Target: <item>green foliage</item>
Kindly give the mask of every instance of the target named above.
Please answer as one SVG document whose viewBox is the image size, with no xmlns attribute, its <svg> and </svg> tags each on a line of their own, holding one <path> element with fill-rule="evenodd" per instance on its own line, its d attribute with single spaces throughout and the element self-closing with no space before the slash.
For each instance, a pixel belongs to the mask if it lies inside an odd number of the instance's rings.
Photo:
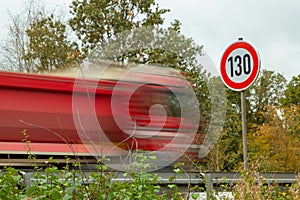
<svg viewBox="0 0 300 200">
<path fill-rule="evenodd" d="M 199 124 L 203 124 L 208 121 L 208 113 L 207 109 L 209 104 L 207 83 L 209 76 L 201 67 L 197 61 L 197 56 L 201 55 L 202 46 L 196 45 L 192 38 L 188 38 L 179 33 L 181 24 L 177 19 L 167 28 L 162 28 L 164 21 L 162 15 L 170 11 L 166 9 L 160 9 L 158 4 L 153 0 L 137 1 L 139 0 L 88 0 L 80 1 L 76 0 L 70 5 L 72 18 L 69 20 L 69 24 L 80 40 L 82 45 L 82 53 L 92 60 L 102 59 L 125 64 L 151 64 L 174 68 L 180 70 L 184 76 L 193 84 L 196 94 L 201 103 L 200 109 L 204 120 Z"/>
<path fill-rule="evenodd" d="M 65 68 L 74 67 L 79 60 L 79 55 L 76 43 L 70 43 L 67 39 L 66 26 L 60 21 L 55 19 L 53 14 L 48 17 L 38 19 L 30 24 L 29 28 L 26 32 L 29 38 L 29 43 L 28 52 L 23 59 L 28 61 L 31 60 L 33 61 L 35 71 L 46 71 L 50 72 L 55 70 L 58 71 Z"/>
<path fill-rule="evenodd" d="M 185 163 L 176 163 L 174 166 L 174 176 L 169 177 L 170 182 L 166 188 L 162 189 L 160 183 L 160 177 L 155 173 L 150 173 L 146 172 L 149 166 L 147 164 L 149 159 L 155 159 L 154 157 L 138 152 L 133 154 L 134 162 L 123 175 L 124 181 L 119 181 L 113 180 L 119 174 L 117 173 L 108 171 L 108 167 L 100 163 L 97 165 L 99 170 L 92 172 L 86 172 L 72 169 L 80 164 L 76 163 L 69 163 L 69 159 L 66 157 L 66 164 L 63 168 L 59 169 L 53 164 L 42 170 L 37 171 L 31 176 L 30 185 L 25 185 L 19 170 L 9 167 L 4 169 L 0 172 L 0 199 L 34 199 L 38 200 L 47 199 L 62 199 L 66 200 L 85 199 L 106 199 L 110 200 L 119 199 L 137 200 L 142 199 L 146 200 L 151 199 L 156 200 L 171 199 L 175 200 L 192 199 L 198 199 L 200 191 L 206 191 L 197 185 L 192 187 L 188 184 L 187 191 L 181 192 L 175 180 L 187 173 L 183 167 Z M 259 165 L 257 163 L 254 168 L 242 173 L 242 177 L 233 189 L 233 194 L 236 199 L 250 200 L 251 199 L 299 199 L 300 193 L 299 187 L 300 179 L 299 174 L 296 181 L 289 188 L 281 189 L 279 185 L 267 183 L 260 175 L 257 171 Z M 218 194 L 212 190 L 210 199 L 215 199 Z M 54 159 L 50 158 L 48 163 L 55 163 Z"/>
<path fill-rule="evenodd" d="M 124 181 L 113 181 L 113 178 L 118 174 L 108 171 L 108 167 L 100 163 L 98 166 L 98 171 L 85 173 L 87 172 L 72 169 L 71 166 L 78 166 L 77 162 L 70 165 L 68 157 L 64 168 L 58 170 L 57 166 L 51 164 L 45 169 L 38 169 L 31 177 L 30 185 L 26 187 L 18 170 L 11 168 L 7 168 L 0 173 L 0 195 L 1 199 L 22 199 L 26 198 L 35 199 L 62 199 L 66 200 L 71 199 L 126 199 L 130 200 L 135 199 L 145 199 L 143 200 L 151 199 L 156 200 L 166 199 L 170 196 L 175 200 L 185 199 L 184 198 L 183 194 L 179 192 L 177 186 L 173 184 L 169 185 L 170 190 L 162 191 L 160 184 L 160 178 L 157 174 L 145 172 L 150 167 L 148 164 L 148 159 L 156 159 L 152 156 L 146 155 L 140 152 L 132 154 L 135 160 L 125 173 L 123 175 Z M 54 158 L 50 158 L 48 163 L 55 163 Z"/>
<path fill-rule="evenodd" d="M 19 172 L 19 171 L 13 168 L 9 167 L 8 167 L 1 171 L 0 172 L 0 198 L 4 200 L 14 200 L 21 199 L 25 197 L 25 188 L 21 183 L 22 179 L 22 175 Z"/>
<path fill-rule="evenodd" d="M 251 85 L 249 100 L 250 98 L 249 117 L 249 122 L 250 122 L 256 125 L 261 125 L 266 122 L 266 115 L 268 111 L 268 107 L 281 105 L 280 102 L 284 95 L 284 91 L 286 84 L 286 80 L 282 74 L 267 70 L 263 70 L 260 74 L 259 78 L 256 81 L 252 87 Z"/>
<path fill-rule="evenodd" d="M 285 99 L 284 97 L 282 100 L 283 105 L 289 105 L 293 104 L 299 106 L 300 104 L 300 75 L 296 76 L 294 76 L 288 84 L 286 90 L 284 91 L 285 95 Z"/>
<path fill-rule="evenodd" d="M 229 89 L 225 89 L 227 102 L 226 109 L 225 121 L 222 134 L 219 140 L 216 144 L 213 149 L 208 155 L 208 156 L 204 158 L 205 164 L 204 169 L 211 171 L 230 171 L 234 170 L 239 167 L 239 165 L 242 161 L 242 151 L 241 124 L 240 101 L 240 93 L 233 91 Z"/>
<path fill-rule="evenodd" d="M 15 16 L 11 15 L 11 20 L 8 28 L 9 34 L 7 38 L 1 46 L 1 52 L 5 58 L 2 62 L 3 68 L 9 70 L 30 73 L 59 70 L 69 67 L 74 67 L 81 59 L 79 51 L 76 43 L 70 41 L 67 36 L 67 31 L 68 27 L 63 23 L 60 16 L 58 17 L 54 16 L 55 11 L 50 11 L 51 15 L 47 13 L 43 0 L 35 1 L 37 0 L 30 0 L 25 3 L 24 8 L 21 13 Z"/>
<path fill-rule="evenodd" d="M 107 40 L 119 33 L 141 27 L 148 27 L 157 26 L 163 24 L 163 20 L 162 15 L 170 10 L 164 9 L 160 9 L 154 0 L 147 0 L 143 1 L 135 0 L 83 0 L 85 1 L 74 0 L 70 6 L 72 17 L 69 22 L 70 26 L 74 30 L 78 37 L 82 42 L 83 48 L 83 52 L 87 53 L 96 46 L 101 45 Z"/>
<path fill-rule="evenodd" d="M 284 171 L 291 171 L 298 170 L 297 162 L 298 164 L 299 140 L 297 136 L 299 128 L 298 106 L 290 106 L 295 103 L 287 104 L 288 101 L 293 102 L 293 98 L 289 98 L 287 94 L 295 94 L 294 99 L 296 99 L 297 93 L 297 78 L 294 77 L 285 90 L 287 80 L 282 75 L 273 71 L 263 70 L 253 86 L 246 91 L 247 103 L 247 118 L 248 140 L 250 163 L 258 159 L 264 162 L 263 169 L 273 171 L 277 170 Z M 234 170 L 239 168 L 243 162 L 242 155 L 241 117 L 240 100 L 240 93 L 229 90 L 227 90 L 227 103 L 226 118 L 224 128 L 224 132 L 221 138 L 209 155 L 205 158 L 206 166 L 209 170 Z M 289 105 L 289 108 L 283 105 Z"/>
</svg>

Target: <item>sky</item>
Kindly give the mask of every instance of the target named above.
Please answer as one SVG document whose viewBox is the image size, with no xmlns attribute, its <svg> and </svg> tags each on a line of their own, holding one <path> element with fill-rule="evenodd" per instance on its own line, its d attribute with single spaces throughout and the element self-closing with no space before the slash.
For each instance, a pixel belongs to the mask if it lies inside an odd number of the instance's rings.
<svg viewBox="0 0 300 200">
<path fill-rule="evenodd" d="M 211 59 L 214 64 L 218 67 L 223 53 L 230 43 L 235 41 L 240 37 L 252 43 L 260 55 L 262 69 L 272 70 L 282 73 L 285 77 L 289 79 L 293 76 L 300 74 L 300 25 L 298 21 L 300 18 L 300 1 L 296 0 L 291 0 L 287 1 L 281 0 L 245 0 L 247 1 L 236 0 L 159 0 L 159 4 L 163 7 L 169 7 L 172 13 L 168 14 L 168 18 L 178 18 L 182 23 L 184 34 L 193 38 L 199 44 L 204 45 L 204 49 L 206 53 Z"/>
<path fill-rule="evenodd" d="M 300 25 L 298 21 L 300 18 L 300 1 L 296 0 L 271 0 L 225 0 L 156 0 L 161 8 L 168 8 L 172 11 L 165 15 L 166 23 L 169 23 L 175 19 L 179 19 L 182 24 L 182 33 L 188 37 L 192 37 L 197 44 L 204 46 L 205 57 L 200 62 L 208 69 L 216 68 L 211 73 L 218 73 L 220 60 L 226 48 L 240 37 L 243 37 L 245 41 L 249 41 L 256 49 L 259 52 L 261 60 L 261 68 L 275 71 L 283 74 L 287 79 L 300 74 L 300 67 L 299 63 L 300 57 Z M 0 39 L 5 38 L 6 28 L 9 21 L 8 10 L 14 14 L 19 12 L 24 5 L 25 0 L 10 0 L 2 3 L 0 10 Z M 52 9 L 59 5 L 58 9 L 64 9 L 68 12 L 68 6 L 72 0 L 45 0 L 46 4 Z"/>
</svg>

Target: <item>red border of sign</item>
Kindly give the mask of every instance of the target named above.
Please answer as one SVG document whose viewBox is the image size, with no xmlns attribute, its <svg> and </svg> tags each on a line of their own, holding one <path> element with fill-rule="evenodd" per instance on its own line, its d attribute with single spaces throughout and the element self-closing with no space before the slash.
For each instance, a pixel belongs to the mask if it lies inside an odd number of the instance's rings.
<svg viewBox="0 0 300 200">
<path fill-rule="evenodd" d="M 259 55 L 252 45 L 244 41 L 239 41 L 230 45 L 225 51 L 222 57 L 220 67 L 221 76 L 223 81 L 226 86 L 233 90 L 237 91 L 241 91 L 247 89 L 254 82 L 258 75 L 260 67 L 260 59 Z M 243 82 L 239 83 L 233 82 L 228 76 L 226 72 L 226 65 L 227 59 L 230 53 L 238 48 L 242 48 L 248 51 L 251 55 L 253 59 L 253 69 L 251 72 L 251 74 L 248 79 Z"/>
</svg>

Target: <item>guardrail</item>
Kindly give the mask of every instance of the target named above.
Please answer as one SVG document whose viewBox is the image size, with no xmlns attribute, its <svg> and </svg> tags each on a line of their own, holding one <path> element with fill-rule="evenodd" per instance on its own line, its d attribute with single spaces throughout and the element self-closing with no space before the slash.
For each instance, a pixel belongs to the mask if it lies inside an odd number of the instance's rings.
<svg viewBox="0 0 300 200">
<path fill-rule="evenodd" d="M 175 173 L 171 172 L 154 172 L 160 177 L 159 182 L 162 185 L 166 185 L 172 183 L 182 186 L 193 185 L 200 185 L 208 191 L 226 184 L 230 188 L 237 183 L 241 178 L 241 174 L 233 172 L 208 172 L 204 173 L 192 172 L 184 173 L 179 175 Z M 275 172 L 269 172 L 267 173 L 258 173 L 262 178 L 269 183 L 276 183 L 282 185 L 287 185 L 291 184 L 296 181 L 297 173 Z M 36 172 L 32 171 L 27 172 L 25 171 L 21 171 L 22 176 L 23 174 L 23 179 L 26 185 L 30 186 Z M 111 181 L 121 181 L 119 182 L 131 181 L 130 177 L 123 177 L 124 173 L 120 172 L 114 172 L 114 177 Z M 88 177 L 91 173 L 96 171 L 82 171 L 79 173 L 83 177 Z M 175 177 L 171 183 L 168 179 L 173 176 Z M 38 172 L 42 174 L 46 172 Z"/>
</svg>

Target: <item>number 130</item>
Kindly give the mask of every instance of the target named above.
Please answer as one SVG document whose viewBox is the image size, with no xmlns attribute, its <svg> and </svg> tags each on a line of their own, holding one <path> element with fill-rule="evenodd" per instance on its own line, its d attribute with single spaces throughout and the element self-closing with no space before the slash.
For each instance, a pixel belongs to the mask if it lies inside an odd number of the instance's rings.
<svg viewBox="0 0 300 200">
<path fill-rule="evenodd" d="M 245 54 L 242 58 L 240 55 L 237 55 L 233 57 L 232 56 L 228 58 L 228 62 L 230 66 L 230 73 L 231 77 L 243 75 L 242 74 L 248 75 L 251 71 L 251 58 L 249 54 Z"/>
</svg>

